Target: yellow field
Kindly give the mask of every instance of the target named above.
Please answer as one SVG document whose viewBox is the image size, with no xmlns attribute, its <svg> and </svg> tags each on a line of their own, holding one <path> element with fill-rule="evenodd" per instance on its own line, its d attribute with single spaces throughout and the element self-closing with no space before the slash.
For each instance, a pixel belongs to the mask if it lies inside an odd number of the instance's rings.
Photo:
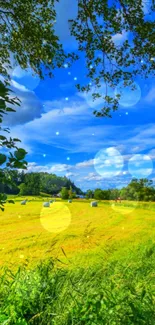
<svg viewBox="0 0 155 325">
<path fill-rule="evenodd" d="M 155 236 L 155 216 L 154 203 L 146 205 L 146 209 L 141 208 L 136 204 L 130 202 L 128 207 L 118 203 L 117 205 L 113 203 L 110 205 L 105 202 L 99 202 L 98 208 L 92 208 L 89 201 L 73 201 L 71 204 L 67 202 L 63 202 L 59 200 L 51 204 L 50 208 L 43 208 L 43 200 L 38 198 L 28 198 L 32 202 L 28 202 L 25 206 L 20 204 L 21 197 L 13 204 L 6 204 L 4 212 L 0 212 L 0 265 L 7 265 L 13 268 L 24 263 L 29 266 L 35 265 L 38 260 L 53 256 L 59 257 L 63 262 L 68 263 L 68 259 L 74 264 L 93 262 L 104 257 L 108 248 L 113 247 L 114 254 L 120 253 L 125 254 L 126 248 L 151 239 L 154 240 Z M 64 256 L 61 246 L 68 257 Z"/>
</svg>

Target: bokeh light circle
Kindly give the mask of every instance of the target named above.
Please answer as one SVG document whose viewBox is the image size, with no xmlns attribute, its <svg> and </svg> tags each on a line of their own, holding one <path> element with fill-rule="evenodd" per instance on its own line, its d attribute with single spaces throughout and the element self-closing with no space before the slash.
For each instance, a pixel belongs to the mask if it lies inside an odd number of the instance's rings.
<svg viewBox="0 0 155 325">
<path fill-rule="evenodd" d="M 59 233 L 65 230 L 69 227 L 71 220 L 71 213 L 67 205 L 62 202 L 55 202 L 50 204 L 50 207 L 43 207 L 40 214 L 40 221 L 44 229 L 52 233 Z"/>
<path fill-rule="evenodd" d="M 117 190 L 119 190 L 115 188 L 111 194 L 110 197 L 110 205 L 113 210 L 119 215 L 126 215 L 131 213 L 135 210 L 138 205 L 138 196 L 136 192 L 134 195 L 135 199 L 131 201 L 129 200 L 125 200 L 123 196 L 123 191 L 121 192 L 117 195 Z M 126 184 L 123 186 L 125 187 L 128 185 Z M 116 201 L 114 200 L 117 199 L 119 200 Z M 119 198 L 120 198 L 120 200 L 118 199 Z"/>
<path fill-rule="evenodd" d="M 119 175 L 123 167 L 124 163 L 123 157 L 122 156 L 118 150 L 113 147 L 108 147 L 110 148 L 102 149 L 96 154 L 96 155 L 94 159 L 94 167 L 97 173 L 105 178 L 112 178 L 115 176 Z"/>
<path fill-rule="evenodd" d="M 148 155 L 142 154 L 137 154 L 131 157 L 128 163 L 128 170 L 131 175 L 135 178 L 139 179 L 148 177 L 153 171 L 153 164 L 152 160 Z"/>
<path fill-rule="evenodd" d="M 115 203 L 117 202 L 111 201 L 111 206 L 113 210 L 117 213 L 124 215 L 132 213 L 136 208 L 138 204 L 138 203 L 137 199 L 136 201 L 128 201 L 122 200 L 120 204 L 120 202 Z"/>
<path fill-rule="evenodd" d="M 98 107 L 101 106 L 103 107 L 103 105 L 105 101 L 104 96 L 105 98 L 106 92 L 106 88 L 105 84 L 102 84 L 100 88 L 98 88 L 92 85 L 90 85 L 90 90 L 87 92 L 79 93 L 78 95 L 84 99 L 87 103 L 90 108 L 94 108 L 93 109 Z M 93 96 L 92 96 L 95 92 L 95 94 L 99 93 L 101 96 L 101 97 L 94 99 L 93 100 Z M 110 97 L 110 94 L 109 95 Z"/>
<path fill-rule="evenodd" d="M 34 74 L 33 70 L 30 68 L 25 69 L 27 70 L 22 69 L 18 64 L 13 70 L 11 74 L 12 79 L 18 83 L 19 84 L 30 90 L 32 90 L 36 89 L 40 82 L 40 79 L 38 75 Z"/>
<path fill-rule="evenodd" d="M 119 83 L 115 90 L 115 96 L 120 93 L 121 97 L 119 100 L 119 104 L 124 107 L 131 107 L 137 104 L 139 101 L 141 97 L 141 89 L 139 85 L 135 82 L 133 82 L 133 85 L 128 86 L 124 86 L 124 81 L 123 81 Z M 132 86 L 137 87 L 133 90 L 132 91 Z"/>
</svg>

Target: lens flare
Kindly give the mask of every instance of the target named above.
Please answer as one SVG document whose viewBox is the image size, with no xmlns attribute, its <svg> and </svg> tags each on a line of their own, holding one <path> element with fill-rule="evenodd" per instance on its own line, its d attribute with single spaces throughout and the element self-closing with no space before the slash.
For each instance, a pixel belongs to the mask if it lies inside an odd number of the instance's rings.
<svg viewBox="0 0 155 325">
<path fill-rule="evenodd" d="M 44 229 L 52 233 L 59 233 L 65 230 L 69 227 L 71 220 L 71 213 L 67 205 L 62 202 L 56 202 L 49 207 L 50 208 L 43 207 L 40 216 L 40 221 Z"/>
</svg>

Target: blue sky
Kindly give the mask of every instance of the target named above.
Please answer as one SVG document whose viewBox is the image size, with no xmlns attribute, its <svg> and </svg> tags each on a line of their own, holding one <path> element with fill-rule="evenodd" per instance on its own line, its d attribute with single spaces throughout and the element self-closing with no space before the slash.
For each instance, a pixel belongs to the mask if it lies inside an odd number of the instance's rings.
<svg viewBox="0 0 155 325">
<path fill-rule="evenodd" d="M 154 146 L 155 138 L 154 106 L 155 94 L 155 82 L 151 78 L 143 80 L 139 77 L 135 81 L 139 89 L 133 92 L 129 89 L 123 91 L 119 109 L 116 113 L 113 114 L 112 119 L 96 118 L 93 114 L 94 109 L 101 107 L 102 101 L 93 102 L 91 93 L 84 95 L 78 92 L 75 86 L 76 83 L 84 83 L 86 70 L 85 69 L 85 60 L 83 57 L 70 68 L 55 70 L 53 79 L 47 78 L 41 82 L 38 77 L 33 77 L 30 71 L 23 71 L 17 66 L 11 73 L 13 89 L 21 100 L 22 104 L 16 113 L 8 114 L 5 118 L 5 124 L 11 128 L 11 136 L 18 137 L 22 140 L 22 146 L 28 151 L 27 160 L 29 164 L 28 171 L 44 171 L 67 176 L 78 186 L 83 190 L 99 188 L 115 187 L 119 188 L 125 185 L 135 176 L 138 178 L 148 177 L 155 180 L 154 169 L 155 150 Z M 67 20 L 76 16 L 77 10 L 76 6 L 71 6 L 71 0 L 62 0 L 57 6 L 57 21 L 55 27 L 58 35 L 66 50 L 77 50 L 77 43 L 69 35 L 69 30 Z M 120 42 L 128 36 L 124 31 L 123 35 L 114 35 L 115 42 Z M 104 93 L 104 83 L 101 88 Z"/>
</svg>

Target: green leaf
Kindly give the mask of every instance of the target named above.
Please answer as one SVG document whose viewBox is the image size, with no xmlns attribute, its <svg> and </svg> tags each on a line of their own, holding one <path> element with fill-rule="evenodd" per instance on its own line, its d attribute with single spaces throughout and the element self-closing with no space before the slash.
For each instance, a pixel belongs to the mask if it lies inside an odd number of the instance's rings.
<svg viewBox="0 0 155 325">
<path fill-rule="evenodd" d="M 16 112 L 16 110 L 12 108 L 8 107 L 6 109 L 7 112 Z"/>
<path fill-rule="evenodd" d="M 0 154 L 0 165 L 1 165 L 5 163 L 7 158 L 4 154 Z"/>
<path fill-rule="evenodd" d="M 14 156 L 19 160 L 23 160 L 25 157 L 25 156 L 27 153 L 24 149 L 20 148 L 18 150 L 14 152 Z"/>
<path fill-rule="evenodd" d="M 6 137 L 1 135 L 0 136 L 0 140 L 6 140 Z"/>
</svg>

